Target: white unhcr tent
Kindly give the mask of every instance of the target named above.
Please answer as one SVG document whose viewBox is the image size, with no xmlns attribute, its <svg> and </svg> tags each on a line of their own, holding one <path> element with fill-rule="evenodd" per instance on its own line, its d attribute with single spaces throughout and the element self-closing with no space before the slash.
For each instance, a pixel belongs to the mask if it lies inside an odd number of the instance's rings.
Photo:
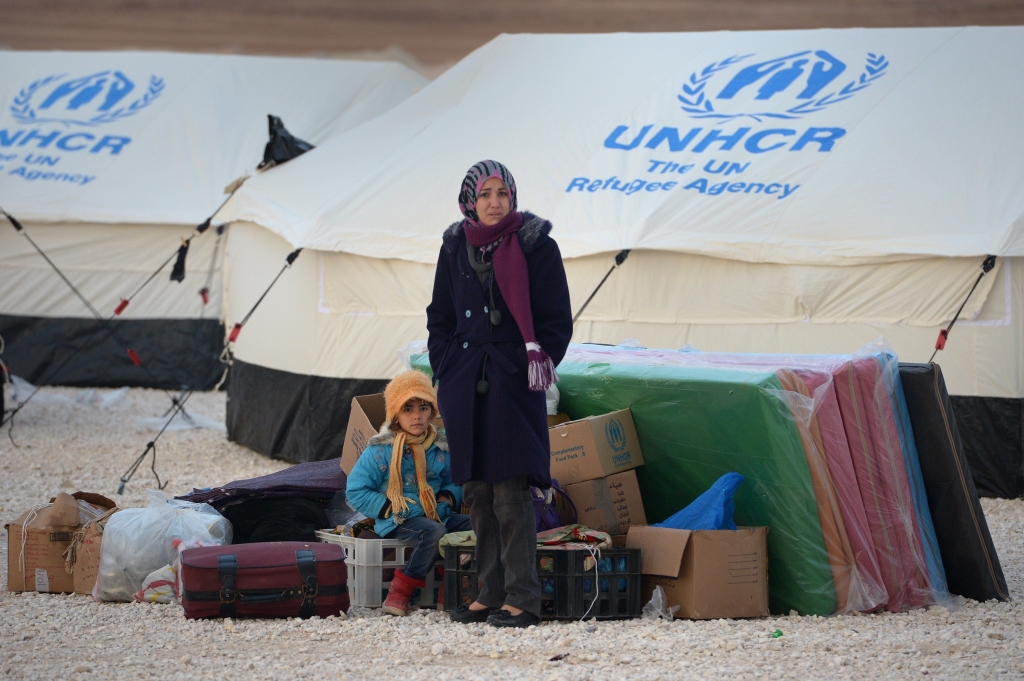
<svg viewBox="0 0 1024 681">
<path fill-rule="evenodd" d="M 1024 97 L 1024 27 L 587 35 L 505 35 L 479 49 L 403 104 L 267 176 L 249 181 L 219 214 L 233 223 L 231 241 L 244 234 L 275 259 L 297 245 L 307 249 L 281 289 L 273 292 L 236 346 L 237 368 L 322 381 L 386 379 L 400 369 L 396 351 L 405 341 L 425 337 L 425 316 L 441 234 L 459 216 L 456 198 L 465 169 L 482 158 L 500 159 L 516 176 L 520 206 L 552 220 L 577 309 L 623 249 L 634 249 L 576 323 L 574 342 L 614 343 L 633 337 L 648 347 L 694 346 L 708 351 L 846 353 L 883 334 L 906 361 L 927 361 L 938 333 L 963 302 L 989 253 L 1000 257 L 965 306 L 947 348 L 938 357 L 954 395 L 1019 399 L 1024 397 L 1024 326 L 1020 306 L 1024 289 L 1024 139 L 1016 131 Z M 332 438 L 307 432 L 316 427 L 297 402 L 270 406 L 267 394 L 246 394 L 238 385 L 228 429 L 265 453 L 298 459 L 327 457 Z M 251 255 L 238 250 L 231 255 L 227 284 L 230 312 L 244 309 L 262 290 L 247 272 Z M 246 431 L 245 411 L 256 403 L 279 416 L 263 430 Z"/>
<path fill-rule="evenodd" d="M 99 312 L 110 317 L 121 299 L 135 291 L 225 199 L 224 186 L 255 171 L 268 138 L 267 114 L 279 115 L 295 135 L 315 145 L 339 135 L 401 102 L 425 84 L 421 77 L 399 64 L 354 61 L 126 52 L 0 52 L 0 206 L 14 216 Z M 135 367 L 120 344 L 103 332 L 87 308 L 23 237 L 4 220 L 0 226 L 0 332 L 6 340 L 5 360 L 14 372 L 31 381 L 81 385 L 133 385 L 210 388 L 223 372 L 216 358 L 224 341 L 221 268 L 224 249 L 215 226 L 191 241 L 183 283 L 169 281 L 170 265 L 134 299 L 115 322 L 118 333 L 141 356 L 143 367 Z M 84 343 L 87 347 L 59 372 L 54 369 Z M 199 291 L 208 287 L 210 299 L 205 305 Z"/>
</svg>

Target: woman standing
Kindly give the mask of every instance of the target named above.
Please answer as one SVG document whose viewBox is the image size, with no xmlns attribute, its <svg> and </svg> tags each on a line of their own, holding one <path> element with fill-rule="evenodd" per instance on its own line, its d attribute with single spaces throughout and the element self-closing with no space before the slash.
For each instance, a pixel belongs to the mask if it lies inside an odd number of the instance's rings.
<svg viewBox="0 0 1024 681">
<path fill-rule="evenodd" d="M 540 620 L 540 585 L 536 570 L 536 531 L 530 486 L 550 488 L 550 453 L 545 392 L 557 379 L 554 368 L 563 357 L 573 331 L 568 289 L 559 249 L 549 235 L 551 223 L 527 212 L 518 213 L 515 181 L 506 167 L 494 161 L 483 161 L 470 168 L 462 184 L 458 202 L 465 219 L 446 229 L 438 261 L 432 300 L 427 309 L 429 358 L 438 385 L 438 401 L 448 437 L 453 482 L 462 485 L 477 539 L 476 556 L 481 590 L 476 601 L 451 613 L 453 622 L 487 622 L 498 627 L 526 627 Z"/>
</svg>

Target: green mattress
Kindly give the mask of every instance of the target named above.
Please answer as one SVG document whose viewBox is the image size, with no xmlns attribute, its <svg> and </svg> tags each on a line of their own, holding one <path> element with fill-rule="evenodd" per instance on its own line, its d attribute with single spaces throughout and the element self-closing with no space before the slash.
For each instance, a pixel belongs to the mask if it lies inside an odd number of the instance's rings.
<svg viewBox="0 0 1024 681">
<path fill-rule="evenodd" d="M 835 592 L 806 458 L 799 433 L 774 372 L 714 367 L 649 366 L 641 364 L 574 363 L 568 360 L 559 365 L 560 410 L 575 419 L 630 407 L 646 465 L 636 469 L 648 521 L 659 522 L 690 503 L 723 474 L 734 470 L 747 478 L 737 491 L 735 520 L 739 525 L 768 526 L 769 591 L 771 611 L 784 615 L 793 609 L 801 614 L 830 615 L 836 610 Z M 413 357 L 413 366 L 430 373 L 426 354 Z"/>
</svg>

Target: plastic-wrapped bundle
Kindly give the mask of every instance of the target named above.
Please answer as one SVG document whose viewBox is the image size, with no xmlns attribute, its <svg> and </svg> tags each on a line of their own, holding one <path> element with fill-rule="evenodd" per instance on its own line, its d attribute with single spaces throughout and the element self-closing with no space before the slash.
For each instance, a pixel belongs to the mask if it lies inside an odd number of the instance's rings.
<svg viewBox="0 0 1024 681">
<path fill-rule="evenodd" d="M 793 412 L 803 443 L 813 484 L 824 540 L 835 585 L 837 604 L 836 612 L 844 613 L 856 610 L 872 610 L 886 601 L 878 596 L 878 589 L 868 590 L 857 566 L 855 555 L 840 505 L 840 501 L 827 458 L 814 401 L 806 384 L 796 373 L 788 369 L 777 369 L 776 373 L 780 379 Z M 804 399 L 798 400 L 797 395 Z"/>
<path fill-rule="evenodd" d="M 877 341 L 850 355 L 772 355 L 684 352 L 672 356 L 663 351 L 656 351 L 672 361 L 731 366 L 793 367 L 806 379 L 814 372 L 827 372 L 832 378 L 873 546 L 888 599 L 884 602 L 889 610 L 898 611 L 943 601 L 949 596 L 932 520 L 924 492 L 920 466 L 898 371 L 895 353 L 884 341 Z M 861 577 L 870 574 L 865 566 L 860 566 Z M 833 438 L 832 446 L 841 448 L 841 442 Z M 833 467 L 833 475 L 842 474 Z"/>
<path fill-rule="evenodd" d="M 836 611 L 836 593 L 828 553 L 825 545 L 814 490 L 801 435 L 778 377 L 772 372 L 717 367 L 649 366 L 639 364 L 579 362 L 570 354 L 559 367 L 562 404 L 574 418 L 630 407 L 644 453 L 645 465 L 637 470 L 648 518 L 660 521 L 691 502 L 724 474 L 733 470 L 747 478 L 735 496 L 735 517 L 738 524 L 770 527 L 768 543 L 770 606 L 773 612 L 827 615 Z"/>
<path fill-rule="evenodd" d="M 878 561 L 888 595 L 887 610 L 899 611 L 944 601 L 949 596 L 931 515 L 924 492 L 920 466 L 894 352 L 882 341 L 868 345 L 852 355 L 827 356 L 815 355 L 760 356 L 759 361 L 784 361 L 791 366 L 825 369 L 832 374 L 854 466 Z M 750 356 L 699 353 L 705 361 L 713 362 Z"/>
<path fill-rule="evenodd" d="M 814 395 L 815 413 L 830 474 L 841 511 L 848 542 L 853 553 L 856 569 L 851 573 L 849 594 L 846 604 L 846 611 L 870 611 L 887 603 L 889 599 L 876 554 L 865 507 L 861 495 L 831 373 L 802 369 L 796 372 Z"/>
<path fill-rule="evenodd" d="M 99 601 L 131 601 L 136 593 L 141 591 L 147 578 L 155 571 L 173 564 L 178 555 L 176 544 L 180 543 L 186 548 L 231 544 L 232 528 L 229 522 L 211 506 L 172 499 L 158 491 L 148 490 L 149 507 L 125 509 L 113 515 L 107 523 L 104 532 L 98 578 L 92 594 Z"/>
<path fill-rule="evenodd" d="M 798 369 L 794 371 L 784 367 L 798 365 L 792 356 L 762 355 L 735 355 L 599 346 L 572 346 L 566 360 L 600 364 L 606 363 L 657 366 L 678 366 L 745 369 L 774 373 L 779 383 L 779 388 L 764 388 L 788 409 L 790 418 L 799 435 L 813 494 L 827 559 L 826 565 L 832 576 L 836 602 L 835 612 L 870 611 L 886 603 L 888 598 L 860 494 L 830 373 L 821 369 Z M 645 433 L 639 432 L 645 452 L 649 449 Z M 778 526 L 770 524 L 769 545 Z M 638 471 L 643 486 L 644 471 Z M 777 523 L 785 523 L 779 515 Z"/>
</svg>

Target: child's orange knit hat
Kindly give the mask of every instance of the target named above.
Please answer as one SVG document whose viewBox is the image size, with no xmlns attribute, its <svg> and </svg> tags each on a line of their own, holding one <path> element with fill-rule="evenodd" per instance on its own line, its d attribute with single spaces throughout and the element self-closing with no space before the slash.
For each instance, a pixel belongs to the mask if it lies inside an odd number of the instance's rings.
<svg viewBox="0 0 1024 681">
<path fill-rule="evenodd" d="M 429 403 L 437 415 L 438 411 L 436 393 L 431 383 L 430 378 L 418 370 L 411 370 L 400 373 L 388 384 L 384 391 L 386 406 L 386 423 L 392 423 L 402 408 L 410 399 L 417 398 Z"/>
</svg>

